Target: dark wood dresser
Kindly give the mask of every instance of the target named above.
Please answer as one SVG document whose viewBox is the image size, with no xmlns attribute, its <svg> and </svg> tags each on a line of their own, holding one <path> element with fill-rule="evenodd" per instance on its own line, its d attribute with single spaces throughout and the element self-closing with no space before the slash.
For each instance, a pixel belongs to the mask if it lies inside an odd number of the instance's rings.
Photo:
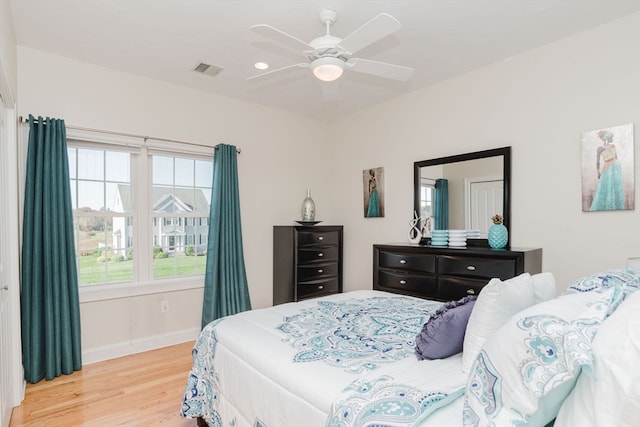
<svg viewBox="0 0 640 427">
<path fill-rule="evenodd" d="M 415 245 L 375 244 L 373 248 L 373 289 L 445 301 L 458 299 L 468 295 L 478 294 L 491 278 L 498 278 L 505 280 L 525 272 L 533 274 L 541 272 L 542 252 L 541 248 L 529 249 L 494 249 L 482 247 L 455 248 Z"/>
<path fill-rule="evenodd" d="M 343 226 L 274 226 L 273 285 L 273 305 L 342 292 L 343 287 L 342 276 Z"/>
</svg>

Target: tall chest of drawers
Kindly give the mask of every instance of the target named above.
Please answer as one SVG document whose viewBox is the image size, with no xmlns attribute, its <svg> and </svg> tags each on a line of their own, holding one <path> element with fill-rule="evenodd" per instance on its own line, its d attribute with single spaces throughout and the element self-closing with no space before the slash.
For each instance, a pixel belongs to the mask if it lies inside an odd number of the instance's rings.
<svg viewBox="0 0 640 427">
<path fill-rule="evenodd" d="M 491 278 L 499 278 L 505 280 L 525 272 L 533 274 L 541 272 L 542 249 L 494 249 L 481 247 L 457 248 L 443 248 L 415 245 L 373 245 L 373 289 L 444 301 L 458 299 L 468 295 L 478 294 Z"/>
<path fill-rule="evenodd" d="M 342 292 L 342 276 L 343 226 L 274 226 L 273 285 L 273 305 Z"/>
</svg>

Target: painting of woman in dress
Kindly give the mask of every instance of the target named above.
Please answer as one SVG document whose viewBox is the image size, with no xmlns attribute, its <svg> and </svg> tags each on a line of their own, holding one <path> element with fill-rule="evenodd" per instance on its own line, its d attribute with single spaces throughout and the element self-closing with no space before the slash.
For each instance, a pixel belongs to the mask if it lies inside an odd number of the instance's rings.
<svg viewBox="0 0 640 427">
<path fill-rule="evenodd" d="M 633 128 L 631 124 L 584 133 L 582 138 L 583 172 L 583 211 L 629 210 L 634 208 L 633 139 Z"/>
<path fill-rule="evenodd" d="M 383 167 L 378 167 L 380 168 L 367 169 L 363 171 L 364 207 L 364 215 L 366 218 L 379 217 L 384 217 L 383 186 Z"/>
</svg>

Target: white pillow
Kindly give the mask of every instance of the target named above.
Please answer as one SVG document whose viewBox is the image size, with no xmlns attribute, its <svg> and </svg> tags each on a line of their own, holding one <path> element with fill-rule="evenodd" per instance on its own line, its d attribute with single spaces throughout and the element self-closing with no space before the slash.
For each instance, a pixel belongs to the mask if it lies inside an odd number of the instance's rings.
<svg viewBox="0 0 640 427">
<path fill-rule="evenodd" d="M 555 427 L 592 426 L 605 426 L 628 427 L 637 426 L 640 418 L 640 292 L 635 292 L 625 300 L 611 316 L 603 322 L 593 343 L 594 367 L 591 373 L 584 372 L 580 375 L 574 388 L 562 405 L 555 423 Z"/>
<path fill-rule="evenodd" d="M 486 343 L 471 368 L 466 389 L 463 416 L 464 426 L 544 426 L 555 418 L 562 403 L 573 387 L 583 367 L 591 367 L 593 363 L 591 344 L 599 326 L 607 316 L 622 300 L 622 292 L 618 289 L 609 289 L 603 292 L 591 292 L 566 295 L 525 309 L 496 332 Z M 591 402 L 600 410 L 601 402 Z"/>
<path fill-rule="evenodd" d="M 494 278 L 483 288 L 479 294 L 468 322 L 463 343 L 462 371 L 468 372 L 484 344 L 491 335 L 506 323 L 510 317 L 535 303 L 535 297 L 533 279 L 529 273 L 524 273 L 516 277 L 504 281 Z"/>
<path fill-rule="evenodd" d="M 554 276 L 548 272 L 544 272 L 532 276 L 536 304 L 550 300 L 557 296 L 557 290 Z"/>
</svg>

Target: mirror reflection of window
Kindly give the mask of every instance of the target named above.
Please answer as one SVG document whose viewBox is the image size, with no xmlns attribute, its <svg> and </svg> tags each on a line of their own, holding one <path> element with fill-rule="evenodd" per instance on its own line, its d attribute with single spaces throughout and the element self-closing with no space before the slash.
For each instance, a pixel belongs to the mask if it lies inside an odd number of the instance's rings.
<svg viewBox="0 0 640 427">
<path fill-rule="evenodd" d="M 428 178 L 422 178 L 420 192 L 420 210 L 419 215 L 422 217 L 428 218 L 433 216 L 433 204 L 435 188 L 435 180 Z"/>
</svg>

